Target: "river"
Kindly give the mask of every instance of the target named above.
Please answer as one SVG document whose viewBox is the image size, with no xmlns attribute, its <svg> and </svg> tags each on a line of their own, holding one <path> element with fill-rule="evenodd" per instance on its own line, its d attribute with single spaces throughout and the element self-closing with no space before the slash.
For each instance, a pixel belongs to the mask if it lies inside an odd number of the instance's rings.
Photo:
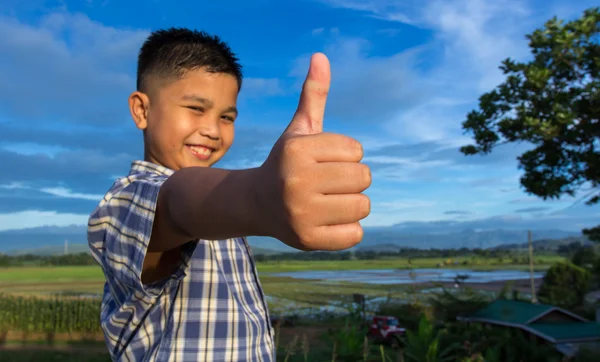
<svg viewBox="0 0 600 362">
<path fill-rule="evenodd" d="M 298 279 L 325 280 L 329 281 L 350 282 L 357 282 L 371 284 L 408 284 L 434 282 L 454 282 L 456 275 L 464 275 L 468 277 L 464 282 L 471 283 L 487 283 L 491 282 L 529 279 L 531 274 L 527 271 L 517 270 L 499 270 L 479 271 L 464 269 L 380 269 L 378 270 L 357 270 L 335 271 L 305 271 L 278 273 L 270 274 L 275 276 L 290 277 Z M 534 272 L 534 278 L 542 278 L 545 272 Z"/>
</svg>

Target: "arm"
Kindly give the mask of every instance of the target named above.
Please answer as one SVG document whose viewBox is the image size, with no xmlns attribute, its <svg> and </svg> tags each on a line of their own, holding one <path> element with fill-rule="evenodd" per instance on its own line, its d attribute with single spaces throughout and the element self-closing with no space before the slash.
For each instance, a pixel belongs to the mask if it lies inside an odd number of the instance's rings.
<svg viewBox="0 0 600 362">
<path fill-rule="evenodd" d="M 259 169 L 235 170 L 228 170 L 199 167 L 192 167 L 178 170 L 164 183 L 159 193 L 156 214 L 155 225 L 148 251 L 167 251 L 194 239 L 203 239 L 214 240 L 253 235 L 261 235 L 255 204 L 255 198 L 254 176 Z"/>
<path fill-rule="evenodd" d="M 228 170 L 200 167 L 191 167 L 178 170 L 164 182 L 159 192 L 154 223 L 146 257 L 144 263 L 142 278 L 145 284 L 162 279 L 168 276 L 175 270 L 180 259 L 182 245 L 192 240 L 199 239 L 214 240 L 253 235 L 262 235 L 259 217 L 260 213 L 256 211 L 255 180 L 258 169 L 236 170 Z"/>
<path fill-rule="evenodd" d="M 363 156 L 363 149 L 358 141 L 339 135 L 323 133 L 323 119 L 331 75 L 327 58 L 322 55 L 314 55 L 302 91 L 296 114 L 271 151 L 266 161 L 258 168 L 236 171 L 205 168 L 189 168 L 178 171 L 165 182 L 157 198 L 157 227 L 152 231 L 149 252 L 163 253 L 178 247 L 193 239 L 218 239 L 254 235 L 272 236 L 299 250 L 340 250 L 355 246 L 362 238 L 364 232 L 359 222 L 370 213 L 370 199 L 361 193 L 371 185 L 371 173 L 367 166 L 359 163 Z M 160 254 L 147 259 L 160 261 L 155 263 L 156 270 L 170 270 L 169 262 L 162 263 L 160 259 L 171 260 Z"/>
</svg>

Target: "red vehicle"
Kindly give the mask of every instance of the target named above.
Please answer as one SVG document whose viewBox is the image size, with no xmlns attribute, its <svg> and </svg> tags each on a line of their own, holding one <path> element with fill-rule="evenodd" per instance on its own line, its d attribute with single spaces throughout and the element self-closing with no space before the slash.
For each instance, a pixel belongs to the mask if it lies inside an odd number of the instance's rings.
<svg viewBox="0 0 600 362">
<path fill-rule="evenodd" d="M 400 327 L 398 319 L 392 316 L 374 316 L 367 335 L 376 342 L 389 344 L 393 346 L 399 346 L 401 343 L 401 339 L 405 333 L 406 329 Z"/>
</svg>

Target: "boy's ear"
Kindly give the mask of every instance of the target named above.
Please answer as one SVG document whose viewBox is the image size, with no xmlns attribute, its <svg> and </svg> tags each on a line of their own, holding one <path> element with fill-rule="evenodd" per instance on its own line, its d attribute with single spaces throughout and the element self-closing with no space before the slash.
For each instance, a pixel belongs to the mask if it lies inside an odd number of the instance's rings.
<svg viewBox="0 0 600 362">
<path fill-rule="evenodd" d="M 130 95 L 128 100 L 130 112 L 133 119 L 138 129 L 142 130 L 146 129 L 147 125 L 148 110 L 149 104 L 149 97 L 144 93 L 136 91 Z"/>
</svg>

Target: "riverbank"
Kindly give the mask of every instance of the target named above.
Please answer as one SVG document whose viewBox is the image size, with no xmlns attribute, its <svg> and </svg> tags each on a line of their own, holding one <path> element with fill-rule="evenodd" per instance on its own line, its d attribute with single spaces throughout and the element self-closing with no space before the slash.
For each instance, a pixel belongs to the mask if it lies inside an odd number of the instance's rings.
<svg viewBox="0 0 600 362">
<path fill-rule="evenodd" d="M 529 264 L 523 263 L 515 263 L 510 259 L 487 258 L 477 257 L 437 258 L 416 258 L 412 259 L 399 257 L 393 258 L 386 258 L 371 260 L 338 260 L 334 261 L 322 260 L 300 261 L 294 260 L 257 262 L 257 268 L 260 273 L 275 273 L 300 271 L 363 270 L 390 269 L 420 269 L 433 268 L 456 269 L 487 270 L 529 270 Z M 537 271 L 546 271 L 548 267 L 557 262 L 563 261 L 565 257 L 557 256 L 539 256 L 535 258 L 534 269 Z"/>
</svg>

